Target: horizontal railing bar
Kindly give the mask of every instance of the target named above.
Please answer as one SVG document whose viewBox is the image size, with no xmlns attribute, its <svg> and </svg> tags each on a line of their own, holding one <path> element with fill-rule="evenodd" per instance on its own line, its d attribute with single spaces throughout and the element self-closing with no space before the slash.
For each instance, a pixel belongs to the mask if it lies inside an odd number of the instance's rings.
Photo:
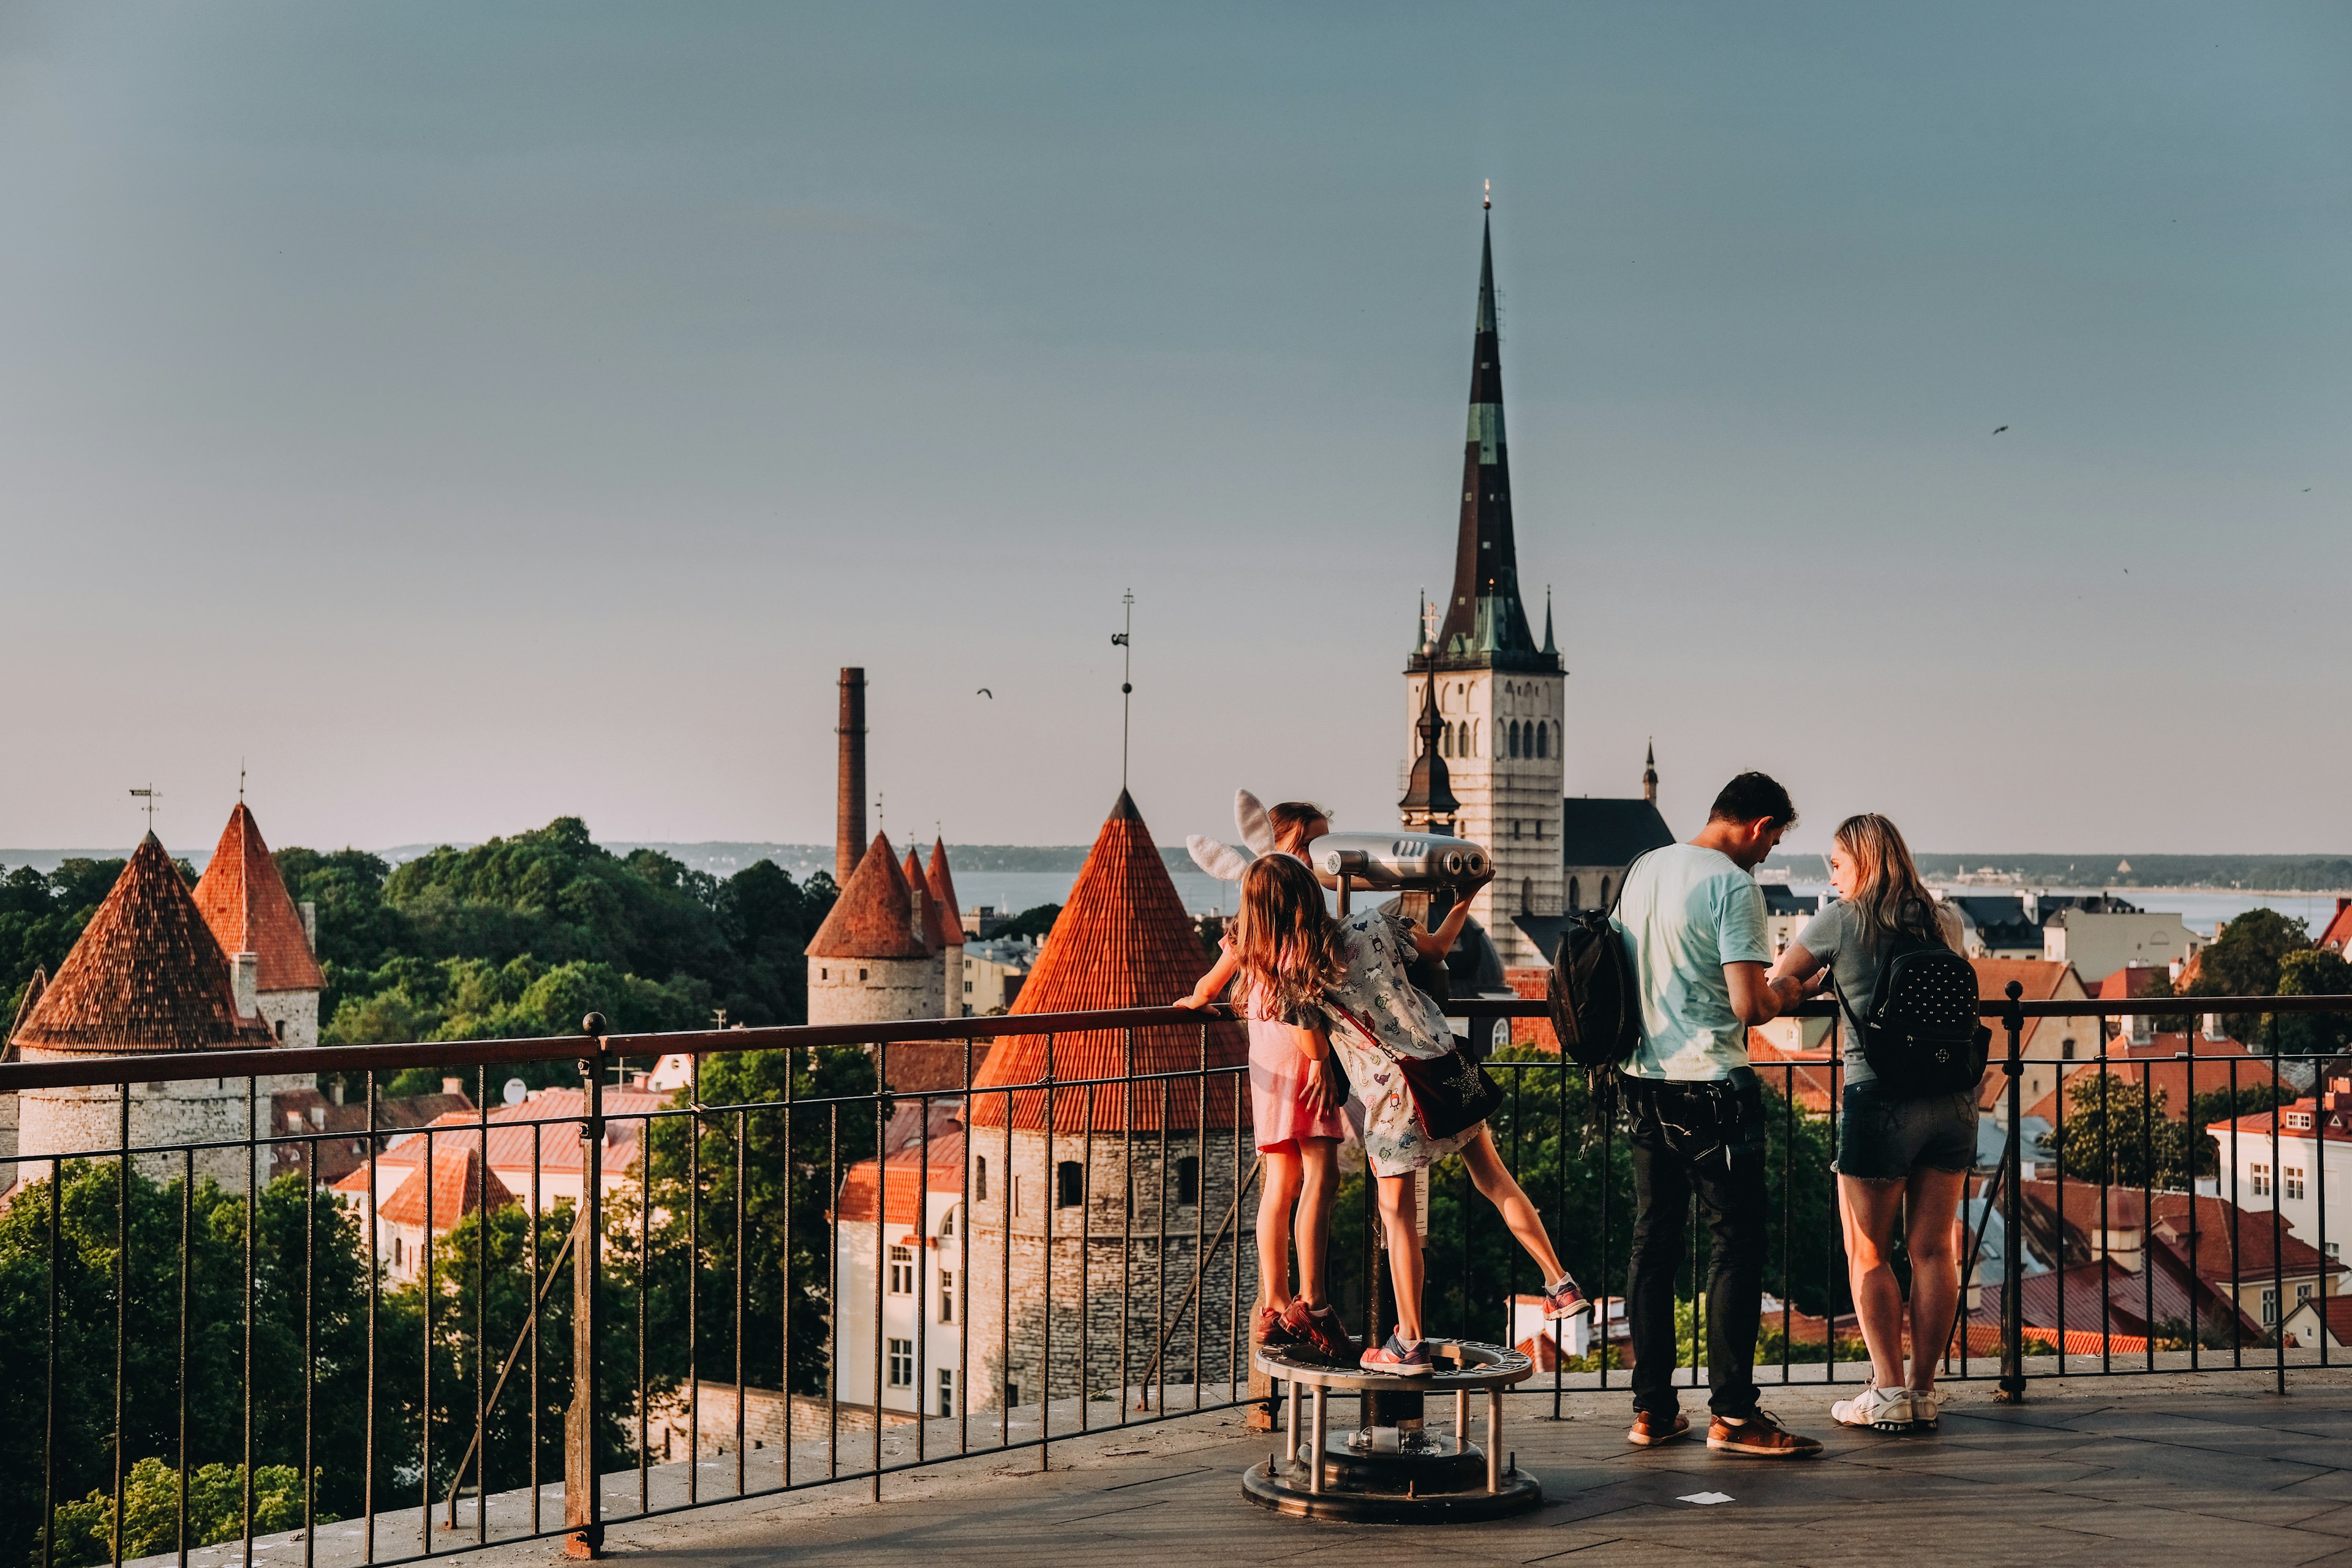
<svg viewBox="0 0 2352 1568">
<path fill-rule="evenodd" d="M 553 1037 L 511 1039 L 93 1056 L 0 1063 L 0 1090 L 357 1070 L 384 1071 L 416 1066 L 454 1067 L 595 1058 L 615 1058 L 964 1040 L 1233 1021 L 1229 1005 L 1195 1010 L 1171 1007 L 893 1022 L 882 1025 L 794 1026 L 654 1034 Z M 1978 1010 L 1988 1020 L 2177 1014 L 2352 1013 L 2352 994 L 2305 996 L 2200 996 L 2031 1001 L 1984 1000 Z M 1451 1015 L 1468 1017 L 1547 1017 L 1549 1004 L 1532 999 L 1467 998 L 1443 1004 Z M 1834 1004 L 1811 1000 L 1782 1016 L 1832 1018 Z"/>
</svg>

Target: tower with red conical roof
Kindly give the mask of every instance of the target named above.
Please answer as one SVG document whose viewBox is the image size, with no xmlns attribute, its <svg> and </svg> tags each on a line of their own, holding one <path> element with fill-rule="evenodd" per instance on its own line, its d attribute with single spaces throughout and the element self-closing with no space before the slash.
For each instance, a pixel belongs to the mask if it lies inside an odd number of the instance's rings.
<svg viewBox="0 0 2352 1568">
<path fill-rule="evenodd" d="M 16 1027 L 10 1043 L 24 1060 L 267 1048 L 274 1036 L 263 1020 L 238 1008 L 228 959 L 165 850 L 152 832 L 146 836 L 46 988 Z M 129 1096 L 131 1142 L 136 1145 L 244 1139 L 247 1134 L 247 1081 L 233 1077 L 131 1084 Z M 26 1089 L 19 1094 L 19 1156 L 103 1154 L 121 1145 L 121 1089 L 110 1086 Z M 230 1147 L 196 1152 L 197 1172 L 242 1187 L 247 1152 Z M 164 1152 L 136 1157 L 141 1169 L 160 1178 L 179 1173 L 182 1155 Z M 265 1075 L 256 1086 L 265 1115 L 274 1081 Z M 267 1147 L 254 1159 L 257 1173 L 266 1180 Z"/>
<path fill-rule="evenodd" d="M 1159 1337 L 1155 1302 L 1183 1300 L 1193 1288 L 1201 1237 L 1213 1235 L 1230 1207 L 1250 1149 L 1246 1033 L 1238 1023 L 1203 1022 L 1001 1037 L 976 1074 L 967 1112 L 971 1203 L 967 1278 L 990 1284 L 971 1293 L 973 1364 L 968 1396 L 977 1407 L 1070 1395 L 1140 1380 Z M 1133 799 L 1122 789 L 1011 1013 L 1017 1016 L 1168 1005 L 1190 991 L 1210 963 Z M 1255 1299 L 1253 1219 L 1246 1211 L 1235 1216 L 1242 1233 L 1209 1258 L 1196 1300 L 1213 1321 Z M 1233 1374 L 1226 1335 L 1172 1334 L 1164 1355 L 1170 1377 L 1221 1382 Z M 1138 1084 L 1086 1082 L 1159 1073 L 1198 1074 Z"/>
<path fill-rule="evenodd" d="M 278 1043 L 291 1047 L 318 1044 L 319 1005 L 323 981 L 307 924 L 291 898 L 249 808 L 241 799 L 231 814 L 206 868 L 192 891 L 194 902 L 228 959 L 240 1013 L 263 1018 Z"/>
<path fill-rule="evenodd" d="M 942 1017 L 944 994 L 940 950 L 931 943 L 925 909 L 929 889 L 919 895 L 901 868 L 886 834 L 877 831 L 806 950 L 808 1016 L 812 1025 L 843 1025 Z"/>
<path fill-rule="evenodd" d="M 943 839 L 936 836 L 927 873 L 931 902 L 940 911 L 945 942 L 943 970 L 946 1016 L 968 1016 L 973 1010 L 971 1005 L 971 984 L 965 975 L 963 945 L 965 934 L 961 910 L 949 866 Z"/>
</svg>

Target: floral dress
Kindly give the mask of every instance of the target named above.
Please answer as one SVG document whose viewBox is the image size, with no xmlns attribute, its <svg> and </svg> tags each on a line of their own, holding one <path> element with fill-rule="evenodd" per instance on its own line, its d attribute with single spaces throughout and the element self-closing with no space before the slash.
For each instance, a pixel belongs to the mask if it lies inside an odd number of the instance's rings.
<svg viewBox="0 0 2352 1568">
<path fill-rule="evenodd" d="M 1439 1004 L 1406 978 L 1411 956 L 1410 924 L 1377 906 L 1350 915 L 1341 921 L 1348 958 L 1346 975 L 1324 994 L 1330 1044 L 1347 1071 L 1354 1096 L 1348 1107 L 1375 1174 L 1392 1177 L 1416 1172 L 1459 1149 L 1476 1136 L 1476 1125 L 1442 1140 L 1428 1140 L 1415 1117 L 1412 1095 L 1393 1058 L 1437 1058 L 1456 1046 Z"/>
</svg>

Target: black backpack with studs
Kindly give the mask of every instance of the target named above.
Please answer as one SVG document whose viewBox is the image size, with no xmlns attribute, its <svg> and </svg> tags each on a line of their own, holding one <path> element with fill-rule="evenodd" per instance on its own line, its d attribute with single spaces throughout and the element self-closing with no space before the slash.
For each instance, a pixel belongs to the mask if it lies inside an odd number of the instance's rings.
<svg viewBox="0 0 2352 1568">
<path fill-rule="evenodd" d="M 1866 1016 L 1856 1015 L 1839 990 L 1838 996 L 1868 1066 L 1892 1094 L 1905 1098 L 1952 1093 L 1975 1088 L 1983 1078 L 1991 1034 L 1979 1020 L 1978 980 L 1972 964 L 1939 939 L 1906 932 L 1884 934 L 1872 1004 Z"/>
</svg>

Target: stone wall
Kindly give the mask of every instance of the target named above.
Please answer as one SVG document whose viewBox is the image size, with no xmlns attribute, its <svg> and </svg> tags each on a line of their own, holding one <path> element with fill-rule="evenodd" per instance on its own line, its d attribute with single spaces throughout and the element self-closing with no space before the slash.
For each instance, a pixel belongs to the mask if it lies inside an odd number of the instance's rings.
<svg viewBox="0 0 2352 1568">
<path fill-rule="evenodd" d="M 744 1442 L 755 1450 L 824 1438 L 836 1428 L 844 1434 L 870 1432 L 875 1423 L 872 1405 L 844 1401 L 835 1406 L 821 1396 L 793 1394 L 788 1403 L 781 1391 L 754 1385 L 743 1388 Z M 698 1427 L 700 1451 L 705 1457 L 734 1451 L 738 1394 L 737 1385 L 703 1380 L 698 1384 L 698 1399 L 691 1399 L 688 1384 L 649 1404 L 646 1449 L 658 1459 L 683 1459 L 688 1452 L 688 1434 Z M 885 1411 L 886 1426 L 911 1425 L 917 1418 L 909 1413 Z"/>
<path fill-rule="evenodd" d="M 939 1018 L 945 1016 L 943 959 L 928 955 L 921 958 L 893 959 L 833 958 L 806 960 L 808 1019 L 812 1026 L 824 1026 Z"/>
<path fill-rule="evenodd" d="M 320 993 L 313 990 L 295 991 L 267 991 L 257 993 L 258 1013 L 278 1036 L 278 1044 L 289 1047 L 310 1047 L 318 1045 Z"/>
<path fill-rule="evenodd" d="M 133 1145 L 182 1143 L 245 1138 L 248 1121 L 247 1079 L 240 1077 L 130 1085 L 130 1141 Z M 122 1144 L 121 1090 L 118 1085 L 26 1089 L 18 1094 L 18 1155 L 102 1155 Z M 198 1150 L 194 1160 L 196 1172 L 232 1188 L 242 1188 L 248 1154 L 241 1147 Z M 136 1155 L 136 1168 L 153 1180 L 169 1181 L 183 1173 L 184 1155 L 174 1151 Z M 256 1088 L 255 1124 L 265 1135 L 268 1131 L 269 1094 L 282 1080 L 265 1075 Z M 269 1154 L 265 1145 L 250 1155 L 258 1180 L 268 1181 Z M 26 1059 L 55 1059 L 47 1054 L 26 1048 Z M 26 1179 L 45 1179 L 47 1172 L 24 1168 Z"/>
<path fill-rule="evenodd" d="M 1255 1296 L 1255 1187 L 1227 1225 L 1237 1178 L 1246 1181 L 1255 1153 L 1245 1144 L 1236 1171 L 1233 1132 L 1212 1130 L 1202 1150 L 1189 1133 L 1170 1133 L 1165 1237 L 1161 1231 L 1160 1136 L 1096 1133 L 1089 1162 L 1083 1135 L 1056 1134 L 1050 1152 L 1042 1131 L 1013 1132 L 1009 1165 L 1003 1129 L 975 1128 L 968 1296 L 971 1331 L 967 1396 L 973 1410 L 996 1408 L 1009 1383 L 1022 1404 L 1141 1384 L 1164 1332 L 1167 1340 L 1163 1371 L 1169 1382 L 1193 1381 L 1195 1326 L 1199 1325 L 1199 1376 L 1224 1383 L 1236 1361 L 1245 1365 L 1250 1319 Z M 1082 1205 L 1060 1206 L 1057 1166 L 1066 1162 L 1089 1173 Z M 1177 1166 L 1189 1158 L 1202 1161 L 1199 1202 L 1180 1204 Z M 1187 1307 L 1202 1252 L 1199 1299 Z M 1123 1223 L 1132 1179 L 1133 1226 Z M 1019 1205 L 1008 1216 L 1008 1199 L 1018 1182 Z M 979 1162 L 988 1162 L 984 1198 Z"/>
</svg>

